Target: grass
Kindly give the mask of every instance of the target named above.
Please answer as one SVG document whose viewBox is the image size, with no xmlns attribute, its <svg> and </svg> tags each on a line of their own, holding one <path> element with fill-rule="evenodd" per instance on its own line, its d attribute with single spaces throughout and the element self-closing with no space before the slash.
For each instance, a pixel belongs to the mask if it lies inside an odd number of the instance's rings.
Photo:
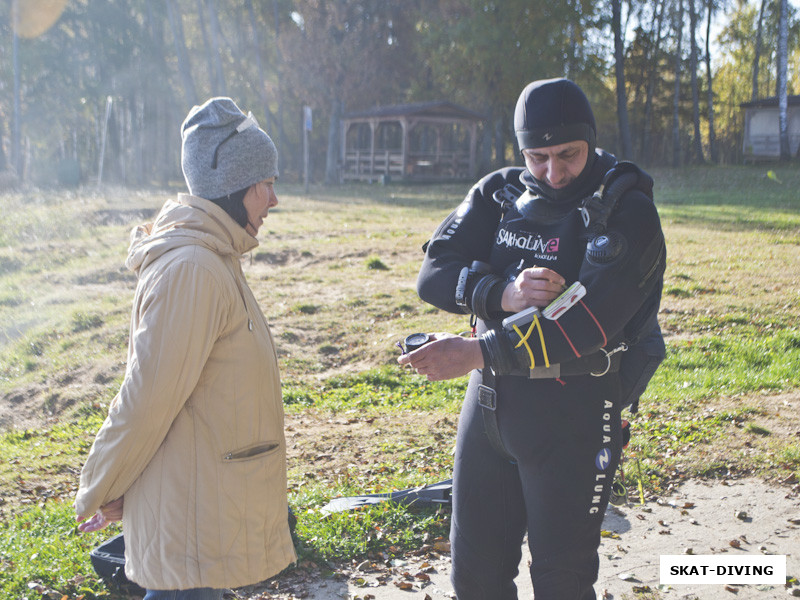
<svg viewBox="0 0 800 600">
<path fill-rule="evenodd" d="M 0 523 L 0 562 L 4 574 L 0 578 L 0 595 L 4 598 L 109 598 L 120 597 L 107 588 L 103 581 L 92 572 L 87 553 L 112 532 L 108 530 L 102 534 L 79 535 L 75 529 L 74 514 L 69 504 L 54 502 L 44 507 L 36 507 Z"/>
<path fill-rule="evenodd" d="M 333 497 L 390 491 L 450 478 L 458 411 L 466 380 L 431 383 L 396 366 L 396 342 L 415 331 L 462 331 L 468 328 L 467 317 L 440 313 L 416 298 L 415 282 L 424 243 L 442 218 L 460 202 L 469 185 L 412 187 L 359 185 L 302 192 L 301 187 L 280 186 L 280 202 L 262 229 L 260 247 L 243 263 L 247 277 L 272 326 L 279 354 L 287 416 L 290 502 L 298 518 L 296 541 L 302 558 L 318 562 L 398 555 L 446 536 L 449 514 L 388 505 L 323 518 L 319 509 Z M 669 352 L 633 419 L 634 437 L 627 454 L 626 476 L 652 495 L 683 478 L 755 475 L 775 482 L 800 479 L 800 446 L 795 435 L 800 385 L 800 214 L 800 169 L 775 169 L 779 183 L 758 166 L 654 170 L 658 204 L 668 243 L 668 266 L 661 317 Z M 135 278 L 122 267 L 130 227 L 146 220 L 171 194 L 111 190 L 74 193 L 29 192 L 3 196 L 0 206 L 0 322 L 0 486 L 0 597 L 106 597 L 110 592 L 94 578 L 86 551 L 107 535 L 77 536 L 70 508 L 82 462 L 124 373 L 128 322 Z"/>
</svg>

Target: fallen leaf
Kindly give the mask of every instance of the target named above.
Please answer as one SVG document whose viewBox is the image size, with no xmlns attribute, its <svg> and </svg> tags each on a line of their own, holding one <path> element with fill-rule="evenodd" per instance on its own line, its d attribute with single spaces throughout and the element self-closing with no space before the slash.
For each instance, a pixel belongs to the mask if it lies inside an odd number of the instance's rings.
<svg viewBox="0 0 800 600">
<path fill-rule="evenodd" d="M 443 552 L 448 553 L 451 551 L 450 542 L 448 541 L 435 541 L 433 545 L 434 549 L 439 552 Z"/>
<path fill-rule="evenodd" d="M 601 533 L 601 537 L 606 538 L 616 539 L 620 539 L 620 535 L 616 533 L 611 531 L 602 530 Z"/>
</svg>

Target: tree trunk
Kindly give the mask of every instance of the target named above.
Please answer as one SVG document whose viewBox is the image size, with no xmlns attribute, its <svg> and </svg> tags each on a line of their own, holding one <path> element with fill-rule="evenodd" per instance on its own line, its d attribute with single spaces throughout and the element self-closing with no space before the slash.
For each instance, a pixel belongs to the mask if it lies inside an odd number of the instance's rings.
<svg viewBox="0 0 800 600">
<path fill-rule="evenodd" d="M 2 143 L 0 143 L 0 173 L 4 172 L 7 167 L 7 160 L 5 151 Z M 2 140 L 4 136 L 4 119 L 0 118 L 0 140 Z"/>
<path fill-rule="evenodd" d="M 13 116 L 11 150 L 11 164 L 21 182 L 24 176 L 23 167 L 21 141 L 21 106 L 19 52 L 19 38 L 16 32 L 16 25 L 12 34 L 13 38 L 12 43 L 13 85 Z"/>
<path fill-rule="evenodd" d="M 256 23 L 256 18 L 253 6 L 252 0 L 246 0 L 245 3 L 250 20 L 253 45 L 253 51 L 255 58 L 259 79 L 256 85 L 265 115 L 264 129 L 268 132 L 271 130 L 271 113 L 269 107 L 265 86 L 266 79 L 261 58 L 261 51 L 258 27 Z"/>
<path fill-rule="evenodd" d="M 193 77 L 191 71 L 191 65 L 186 47 L 181 15 L 179 6 L 175 6 L 175 0 L 166 0 L 167 14 L 173 38 L 173 42 L 176 54 L 179 72 L 184 91 L 185 100 L 189 107 L 198 104 L 198 100 Z"/>
<path fill-rule="evenodd" d="M 283 57 L 280 45 L 280 13 L 278 0 L 273 0 L 272 7 L 275 32 L 275 45 L 276 67 L 278 72 L 277 93 L 277 103 L 276 120 L 278 128 L 280 140 L 280 145 L 283 150 L 283 157 L 289 156 L 289 144 L 284 125 L 283 79 L 281 71 L 284 67 Z M 284 158 L 284 165 L 289 162 Z M 279 151 L 279 159 L 281 155 Z"/>
<path fill-rule="evenodd" d="M 679 115 L 680 101 L 680 86 L 682 50 L 683 5 L 683 0 L 678 0 L 678 9 L 674 17 L 674 29 L 676 37 L 676 45 L 674 71 L 674 75 L 675 81 L 674 85 L 673 106 L 673 167 L 679 167 L 681 160 L 680 127 Z"/>
<path fill-rule="evenodd" d="M 781 161 L 788 161 L 792 157 L 790 152 L 787 114 L 788 106 L 787 90 L 788 44 L 788 0 L 780 0 L 780 8 L 779 31 L 777 49 L 777 90 L 779 114 L 780 157 Z"/>
<path fill-rule="evenodd" d="M 577 22 L 578 16 L 571 20 L 567 25 L 569 33 L 568 37 L 569 41 L 569 52 L 567 57 L 565 77 L 569 79 L 574 79 L 577 69 L 579 46 L 577 27 L 578 28 Z M 569 0 L 570 13 L 573 15 L 579 15 L 580 11 L 580 7 L 577 0 Z"/>
<path fill-rule="evenodd" d="M 618 125 L 620 137 L 622 158 L 632 159 L 632 145 L 629 120 L 628 116 L 626 88 L 624 70 L 624 43 L 621 24 L 621 0 L 612 0 L 612 25 L 614 37 L 614 44 L 617 108 Z"/>
<path fill-rule="evenodd" d="M 501 168 L 507 166 L 505 154 L 505 131 L 503 115 L 501 112 L 494 121 L 494 134 L 495 156 L 495 168 Z"/>
<path fill-rule="evenodd" d="M 490 106 L 486 106 L 483 111 L 483 114 L 486 115 L 486 120 L 480 129 L 479 144 L 479 171 L 482 173 L 492 170 L 492 131 L 489 124 L 493 123 L 493 110 Z M 519 150 L 515 138 L 514 143 L 515 150 Z"/>
<path fill-rule="evenodd" d="M 715 134 L 714 106 L 713 79 L 710 54 L 710 43 L 712 19 L 714 8 L 714 0 L 708 0 L 707 9 L 706 38 L 705 47 L 705 55 L 707 86 L 708 112 L 709 138 L 709 149 L 712 163 L 718 163 L 719 159 Z"/>
<path fill-rule="evenodd" d="M 328 186 L 339 182 L 339 161 L 341 121 L 341 117 L 343 109 L 343 102 L 338 98 L 331 99 L 331 110 L 328 135 L 328 139 L 326 159 L 325 182 Z"/>
<path fill-rule="evenodd" d="M 659 73 L 659 60 L 661 52 L 661 39 L 664 14 L 666 7 L 666 0 L 660 0 L 655 7 L 656 13 L 654 26 L 656 31 L 651 56 L 649 56 L 649 62 L 647 79 L 641 143 L 641 153 L 644 164 L 649 164 L 652 160 L 651 136 L 652 130 L 653 100 L 654 101 L 656 77 Z"/>
<path fill-rule="evenodd" d="M 700 124 L 699 95 L 699 86 L 697 74 L 697 59 L 698 51 L 696 35 L 697 27 L 697 12 L 695 4 L 695 0 L 688 0 L 689 5 L 690 27 L 690 75 L 692 98 L 692 110 L 694 131 L 693 148 L 694 157 L 698 164 L 704 164 L 705 162 L 702 145 L 702 138 Z"/>
<path fill-rule="evenodd" d="M 202 39 L 202 46 L 205 51 L 206 71 L 209 80 L 208 83 L 209 89 L 214 87 L 213 77 L 214 69 L 214 62 L 212 49 L 206 24 L 205 10 L 204 0 L 196 0 L 197 8 L 198 24 Z"/>
<path fill-rule="evenodd" d="M 754 103 L 758 99 L 759 77 L 759 67 L 761 50 L 763 33 L 763 19 L 767 0 L 762 0 L 759 13 L 757 26 L 752 73 L 752 88 L 751 99 Z"/>
<path fill-rule="evenodd" d="M 227 96 L 227 89 L 221 59 L 221 49 L 219 40 L 220 36 L 220 29 L 216 6 L 216 0 L 207 0 L 207 7 L 211 45 L 210 49 L 213 66 L 212 91 L 213 95 L 218 95 Z"/>
</svg>

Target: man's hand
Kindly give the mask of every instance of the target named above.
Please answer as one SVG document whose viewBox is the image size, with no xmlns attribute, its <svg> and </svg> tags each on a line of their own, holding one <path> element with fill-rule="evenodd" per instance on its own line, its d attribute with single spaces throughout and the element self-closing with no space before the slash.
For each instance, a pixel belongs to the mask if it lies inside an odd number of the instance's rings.
<svg viewBox="0 0 800 600">
<path fill-rule="evenodd" d="M 402 365 L 410 365 L 418 373 L 426 376 L 429 381 L 437 381 L 455 378 L 465 375 L 474 369 L 484 367 L 483 358 L 477 338 L 466 338 L 446 333 L 432 334 L 432 341 L 412 352 L 403 355 L 398 358 L 398 362 Z"/>
<path fill-rule="evenodd" d="M 523 270 L 514 281 L 509 283 L 503 293 L 501 304 L 503 311 L 515 313 L 530 307 L 544 308 L 562 292 L 566 283 L 563 277 L 551 269 L 540 267 L 534 267 Z"/>
<path fill-rule="evenodd" d="M 124 497 L 121 497 L 101 507 L 92 517 L 84 521 L 82 517 L 78 517 L 78 521 L 83 521 L 78 526 L 79 532 L 91 532 L 101 530 L 113 522 L 122 520 L 123 514 Z"/>
</svg>

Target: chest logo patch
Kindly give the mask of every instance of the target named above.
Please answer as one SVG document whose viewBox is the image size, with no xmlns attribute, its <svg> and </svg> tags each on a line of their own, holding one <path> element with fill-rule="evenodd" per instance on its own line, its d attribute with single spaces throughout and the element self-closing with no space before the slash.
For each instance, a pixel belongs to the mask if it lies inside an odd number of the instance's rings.
<svg viewBox="0 0 800 600">
<path fill-rule="evenodd" d="M 557 237 L 545 239 L 540 235 L 536 235 L 526 232 L 512 231 L 502 228 L 497 233 L 496 244 L 501 247 L 520 249 L 543 254 L 557 254 L 559 249 L 560 238 Z"/>
</svg>

